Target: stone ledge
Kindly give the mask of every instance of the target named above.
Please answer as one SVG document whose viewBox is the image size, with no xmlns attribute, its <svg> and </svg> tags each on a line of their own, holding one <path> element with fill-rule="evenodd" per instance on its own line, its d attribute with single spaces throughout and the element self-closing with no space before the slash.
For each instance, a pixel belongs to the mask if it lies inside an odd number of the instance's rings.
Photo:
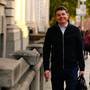
<svg viewBox="0 0 90 90">
<path fill-rule="evenodd" d="M 20 81 L 14 86 L 5 90 L 31 90 L 29 87 L 31 86 L 36 77 L 37 72 L 39 71 L 42 65 L 43 60 L 41 58 L 37 65 L 37 64 L 33 68 L 31 68 L 23 75 L 23 77 L 20 79 Z M 36 90 L 37 86 L 34 87 L 34 86 L 32 88 Z M 35 83 L 37 83 L 35 82 Z M 36 85 L 36 84 L 35 84 Z M 37 84 L 38 85 L 38 84 Z"/>
<path fill-rule="evenodd" d="M 20 79 L 27 70 L 29 67 L 29 65 L 22 59 L 24 58 L 22 58 L 18 60 L 5 58 L 0 58 L 0 87 L 11 87 L 15 85 Z"/>
<path fill-rule="evenodd" d="M 16 59 L 20 59 L 22 56 L 26 62 L 30 65 L 36 65 L 38 62 L 40 58 L 39 59 L 40 55 L 36 49 L 32 49 L 34 50 L 24 50 L 15 52 L 11 54 L 10 53 L 10 57 L 12 57 Z"/>
<path fill-rule="evenodd" d="M 27 49 L 31 50 L 35 48 L 40 54 L 42 57 L 43 51 L 43 44 L 37 43 L 33 44 L 35 43 L 29 45 L 28 44 Z"/>
<path fill-rule="evenodd" d="M 2 5 L 6 5 L 7 4 L 6 0 L 0 0 L 0 4 Z"/>
</svg>

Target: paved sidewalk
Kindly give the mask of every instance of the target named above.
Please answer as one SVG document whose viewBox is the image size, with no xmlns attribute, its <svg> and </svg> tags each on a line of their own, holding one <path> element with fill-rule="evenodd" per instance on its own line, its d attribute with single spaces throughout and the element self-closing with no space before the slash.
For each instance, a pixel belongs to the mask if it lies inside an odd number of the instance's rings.
<svg viewBox="0 0 90 90">
<path fill-rule="evenodd" d="M 88 87 L 88 90 L 90 90 L 90 84 L 89 86 L 90 76 L 90 55 L 89 55 L 87 60 L 85 60 L 86 69 L 85 70 L 85 75 L 86 83 Z M 44 86 L 44 90 L 51 90 L 51 81 L 50 80 L 47 82 L 45 82 Z"/>
<path fill-rule="evenodd" d="M 90 90 L 90 84 L 89 86 L 90 78 L 90 55 L 89 55 L 87 60 L 85 60 L 86 69 L 85 70 L 85 75 L 86 83 L 88 87 L 88 90 Z"/>
</svg>

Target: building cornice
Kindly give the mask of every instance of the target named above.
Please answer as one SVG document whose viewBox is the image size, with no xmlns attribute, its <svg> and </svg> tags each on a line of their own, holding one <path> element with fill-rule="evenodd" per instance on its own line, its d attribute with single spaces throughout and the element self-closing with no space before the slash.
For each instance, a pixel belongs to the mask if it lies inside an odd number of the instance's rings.
<svg viewBox="0 0 90 90">
<path fill-rule="evenodd" d="M 1 5 L 5 6 L 7 3 L 7 1 L 5 0 L 0 0 L 0 5 Z"/>
</svg>

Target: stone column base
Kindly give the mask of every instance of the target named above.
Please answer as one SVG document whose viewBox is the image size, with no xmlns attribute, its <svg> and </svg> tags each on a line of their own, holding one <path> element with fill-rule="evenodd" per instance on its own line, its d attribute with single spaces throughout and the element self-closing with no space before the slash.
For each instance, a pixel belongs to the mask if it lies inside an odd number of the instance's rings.
<svg viewBox="0 0 90 90">
<path fill-rule="evenodd" d="M 7 33 L 6 38 L 7 36 L 6 45 L 7 43 L 6 48 L 6 56 L 7 58 L 9 54 L 18 50 L 21 50 L 21 36 L 20 29 L 15 26 L 7 26 Z"/>
</svg>

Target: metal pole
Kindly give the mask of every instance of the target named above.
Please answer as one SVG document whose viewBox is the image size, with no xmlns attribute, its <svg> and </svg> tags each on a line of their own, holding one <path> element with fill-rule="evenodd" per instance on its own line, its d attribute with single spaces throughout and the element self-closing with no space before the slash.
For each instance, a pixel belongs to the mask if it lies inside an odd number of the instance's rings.
<svg viewBox="0 0 90 90">
<path fill-rule="evenodd" d="M 80 0 L 78 0 L 78 4 L 77 7 L 80 8 Z"/>
</svg>

